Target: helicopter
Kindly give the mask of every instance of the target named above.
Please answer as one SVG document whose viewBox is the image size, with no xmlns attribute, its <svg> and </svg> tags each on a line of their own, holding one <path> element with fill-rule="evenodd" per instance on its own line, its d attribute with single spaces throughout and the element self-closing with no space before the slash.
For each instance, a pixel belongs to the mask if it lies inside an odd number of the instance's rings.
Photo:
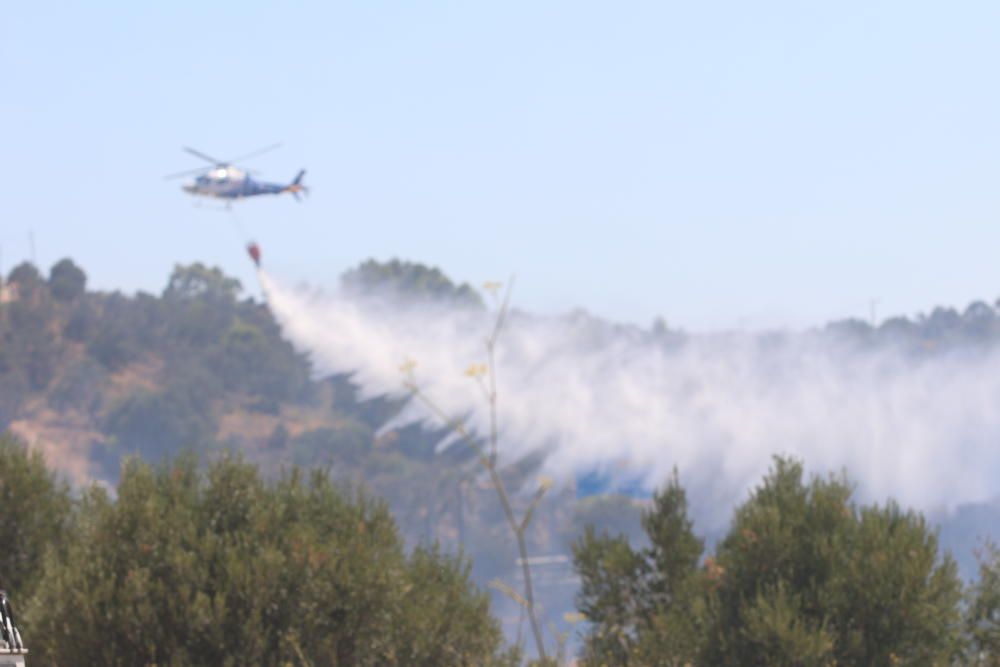
<svg viewBox="0 0 1000 667">
<path fill-rule="evenodd" d="M 164 178 L 170 179 L 197 174 L 194 180 L 183 185 L 182 189 L 190 194 L 217 198 L 227 200 L 227 207 L 232 201 L 258 195 L 290 193 L 300 201 L 300 193 L 308 194 L 308 188 L 301 182 L 306 170 L 300 170 L 291 183 L 285 184 L 264 182 L 255 180 L 250 176 L 251 172 L 235 167 L 234 163 L 269 152 L 281 146 L 275 144 L 229 160 L 220 160 L 189 147 L 183 147 L 183 150 L 213 165 L 171 174 Z"/>
</svg>

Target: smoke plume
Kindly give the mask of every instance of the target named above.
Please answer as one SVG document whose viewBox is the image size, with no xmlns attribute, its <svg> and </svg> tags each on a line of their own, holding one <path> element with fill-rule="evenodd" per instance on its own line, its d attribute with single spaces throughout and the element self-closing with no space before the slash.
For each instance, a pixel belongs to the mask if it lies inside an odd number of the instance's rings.
<svg viewBox="0 0 1000 667">
<path fill-rule="evenodd" d="M 1000 465 L 1000 354 L 994 346 L 916 356 L 896 344 L 863 349 L 829 333 L 731 334 L 692 336 L 681 342 L 637 328 L 610 325 L 585 315 L 541 316 L 513 312 L 497 345 L 501 456 L 509 460 L 542 449 L 547 473 L 564 482 L 596 471 L 618 481 L 656 488 L 676 466 L 690 495 L 695 515 L 716 529 L 766 471 L 775 453 L 800 457 L 812 473 L 846 471 L 864 502 L 894 500 L 932 513 L 964 503 L 992 500 L 996 496 Z M 412 358 L 418 384 L 449 414 L 465 417 L 481 433 L 488 427 L 483 395 L 465 369 L 485 361 L 484 341 L 494 321 L 490 312 L 397 304 L 289 287 L 261 271 L 260 280 L 270 306 L 288 339 L 311 357 L 318 373 L 351 372 L 367 395 L 403 393 L 400 366 Z M 402 419 L 432 419 L 425 409 L 414 403 Z"/>
</svg>

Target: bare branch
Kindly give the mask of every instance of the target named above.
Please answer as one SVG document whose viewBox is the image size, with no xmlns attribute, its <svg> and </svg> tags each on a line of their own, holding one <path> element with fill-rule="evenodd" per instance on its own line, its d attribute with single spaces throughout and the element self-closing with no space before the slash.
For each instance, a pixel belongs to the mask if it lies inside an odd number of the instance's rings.
<svg viewBox="0 0 1000 667">
<path fill-rule="evenodd" d="M 507 283 L 503 300 L 501 304 L 493 330 L 487 342 L 487 347 L 492 348 L 498 338 L 503 325 L 505 322 L 509 307 L 510 298 L 515 278 L 513 274 Z"/>
<path fill-rule="evenodd" d="M 498 578 L 489 582 L 489 586 L 502 593 L 508 597 L 523 608 L 527 608 L 528 604 L 526 600 L 510 586 Z"/>
<path fill-rule="evenodd" d="M 496 580 L 490 585 L 516 600 L 528 616 L 539 657 L 543 662 L 547 660 L 544 640 L 537 615 L 525 534 L 533 514 L 549 485 L 543 485 L 536 493 L 522 521 L 518 522 L 512 507 L 508 493 L 497 469 L 498 432 L 495 347 L 509 310 L 510 296 L 514 279 L 513 275 L 508 283 L 491 335 L 486 341 L 488 362 L 486 368 L 489 379 L 489 387 L 484 384 L 479 367 L 471 366 L 466 374 L 476 380 L 482 389 L 489 405 L 490 422 L 489 445 L 488 452 L 472 436 L 461 421 L 452 418 L 423 392 L 417 384 L 413 375 L 414 362 L 409 361 L 401 368 L 405 375 L 403 386 L 422 402 L 443 424 L 456 433 L 479 454 L 480 461 L 488 472 L 492 485 L 496 491 L 505 517 L 516 539 L 524 581 L 524 596 L 520 595 L 501 581 Z"/>
<path fill-rule="evenodd" d="M 543 483 L 536 492 L 524 515 L 519 529 L 523 532 L 527 530 L 535 510 L 550 486 L 549 484 L 545 484 Z"/>
</svg>

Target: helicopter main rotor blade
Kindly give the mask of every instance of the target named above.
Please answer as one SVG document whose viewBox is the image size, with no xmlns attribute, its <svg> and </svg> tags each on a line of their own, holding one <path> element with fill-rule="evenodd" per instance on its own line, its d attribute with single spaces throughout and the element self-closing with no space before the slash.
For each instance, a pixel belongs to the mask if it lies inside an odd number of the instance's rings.
<svg viewBox="0 0 1000 667">
<path fill-rule="evenodd" d="M 203 173 L 213 168 L 214 167 L 203 167 L 195 169 L 187 170 L 180 172 L 169 174 L 164 177 L 165 180 L 169 180 L 185 176 L 194 174 Z"/>
<path fill-rule="evenodd" d="M 274 150 L 280 147 L 281 143 L 276 143 L 249 153 L 229 160 L 223 164 L 231 164 L 255 157 Z"/>
<path fill-rule="evenodd" d="M 189 147 L 183 147 L 183 150 L 215 165 L 223 165 L 228 163 L 207 155 Z"/>
</svg>

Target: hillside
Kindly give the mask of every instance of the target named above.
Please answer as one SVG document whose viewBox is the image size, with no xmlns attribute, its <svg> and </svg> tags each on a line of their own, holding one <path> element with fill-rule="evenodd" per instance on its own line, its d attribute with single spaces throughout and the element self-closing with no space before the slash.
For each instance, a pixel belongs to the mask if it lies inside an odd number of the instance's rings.
<svg viewBox="0 0 1000 667">
<path fill-rule="evenodd" d="M 386 431 L 383 427 L 401 405 L 385 396 L 362 400 L 348 375 L 314 377 L 309 360 L 287 344 L 265 304 L 241 296 L 241 285 L 218 270 L 198 264 L 176 267 L 161 294 L 88 291 L 84 270 L 64 259 L 45 277 L 27 263 L 14 268 L 6 281 L 0 315 L 0 431 L 7 429 L 43 453 L 50 464 L 79 486 L 91 481 L 115 483 L 123 459 L 134 454 L 154 463 L 190 449 L 204 456 L 225 449 L 234 450 L 272 476 L 291 465 L 327 467 L 335 479 L 387 500 L 409 544 L 439 540 L 447 550 L 463 548 L 473 556 L 476 577 L 483 582 L 514 569 L 515 555 L 493 493 L 468 447 L 435 448 L 445 433 L 412 424 Z M 436 269 L 395 261 L 386 263 L 367 262 L 343 276 L 346 290 L 385 290 L 402 299 L 443 301 L 464 307 L 482 308 L 480 296 L 467 285 L 455 285 Z M 619 524 L 623 509 L 629 513 L 628 530 L 638 529 L 638 507 L 630 501 L 596 500 L 576 504 L 572 488 L 556 492 L 537 514 L 532 540 L 534 554 L 567 554 L 570 540 L 588 516 Z M 552 577 L 554 609 L 568 609 L 574 589 L 563 560 Z M 514 489 L 535 476 L 538 460 L 515 461 L 503 474 Z M 609 502 L 618 512 L 604 509 Z"/>
<path fill-rule="evenodd" d="M 374 443 L 374 431 L 394 409 L 390 401 L 359 401 L 346 377 L 313 379 L 308 361 L 285 342 L 264 304 L 241 298 L 238 282 L 200 264 L 176 267 L 161 295 L 87 292 L 85 274 L 69 260 L 62 260 L 45 280 L 32 265 L 22 264 L 9 275 L 0 317 L 3 344 L 0 348 L 0 429 L 9 428 L 27 441 L 59 455 L 50 458 L 76 482 L 115 476 L 119 458 L 133 452 L 153 461 L 186 448 L 205 451 L 225 445 L 270 462 L 320 463 L 331 449 L 350 458 L 352 449 Z M 398 439 L 390 432 L 379 445 Z M 356 283 L 361 270 L 346 277 Z"/>
<path fill-rule="evenodd" d="M 57 263 L 45 277 L 31 264 L 18 265 L 6 279 L 0 298 L 0 431 L 9 430 L 44 453 L 48 462 L 76 484 L 116 481 L 123 458 L 135 454 L 155 462 L 189 449 L 206 456 L 230 448 L 273 476 L 289 465 L 328 467 L 333 477 L 387 500 L 409 544 L 438 540 L 448 549 L 464 548 L 473 558 L 478 581 L 510 574 L 516 560 L 495 498 L 470 450 L 460 446 L 436 451 L 445 433 L 414 424 L 385 429 L 400 407 L 398 399 L 379 397 L 363 399 L 349 375 L 316 376 L 312 363 L 285 340 L 267 305 L 243 296 L 240 284 L 217 269 L 198 264 L 176 267 L 160 294 L 88 291 L 85 271 L 67 259 Z M 866 350 L 892 346 L 915 358 L 988 350 L 1000 342 L 1000 320 L 993 306 L 979 301 L 962 311 L 939 307 L 926 316 L 890 319 L 877 326 L 858 321 L 840 322 L 803 334 Z M 552 490 L 535 518 L 531 537 L 532 553 L 552 557 L 551 573 L 540 571 L 542 593 L 553 610 L 570 608 L 576 584 L 562 559 L 586 522 L 638 536 L 639 501 L 597 494 L 582 500 L 571 486 Z M 456 285 L 439 271 L 415 263 L 368 261 L 342 277 L 345 291 L 388 293 L 403 302 L 427 300 L 467 308 L 483 308 L 483 298 L 468 285 Z M 625 339 L 678 351 L 692 339 L 658 321 L 650 329 L 611 324 L 578 312 L 568 317 L 598 347 L 606 340 Z M 973 565 L 971 550 L 981 535 L 1000 535 L 996 509 L 984 507 L 962 511 L 943 531 L 967 573 Z M 535 482 L 540 461 L 531 457 L 511 463 L 504 473 L 512 489 Z M 599 477 L 580 480 L 589 495 L 608 490 Z M 759 335 L 762 348 L 788 334 Z M 525 493 L 514 502 L 530 502 Z"/>
</svg>

